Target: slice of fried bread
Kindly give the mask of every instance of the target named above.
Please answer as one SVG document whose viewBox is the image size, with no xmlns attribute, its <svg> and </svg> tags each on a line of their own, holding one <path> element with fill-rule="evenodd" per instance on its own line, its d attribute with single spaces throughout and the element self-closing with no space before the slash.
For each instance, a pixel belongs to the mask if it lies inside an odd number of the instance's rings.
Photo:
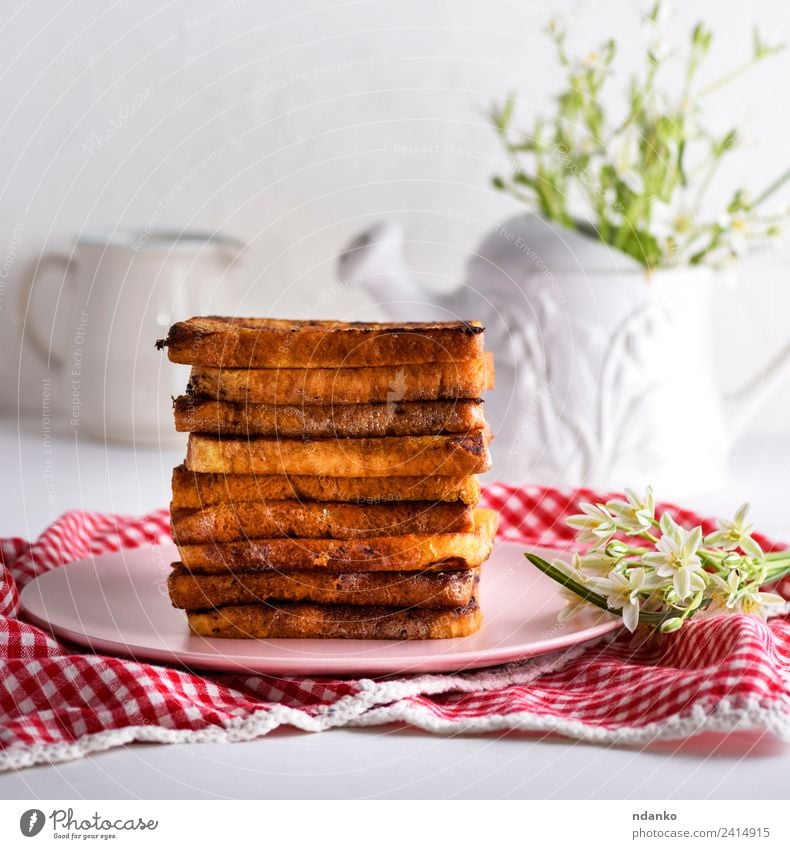
<svg viewBox="0 0 790 849">
<path fill-rule="evenodd" d="M 462 476 L 488 471 L 491 465 L 487 433 L 482 430 L 463 435 L 386 437 L 381 438 L 304 440 L 266 438 L 225 438 L 193 433 L 189 434 L 186 465 L 190 471 L 204 473 L 285 475 L 320 475 L 328 477 L 372 477 L 429 475 Z"/>
<path fill-rule="evenodd" d="M 254 368 L 297 367 L 357 367 L 474 359 L 483 352 L 483 328 L 479 322 L 403 323 L 377 323 L 201 316 L 177 323 L 170 328 L 167 338 L 157 343 L 158 347 L 167 347 L 169 359 L 174 362 L 219 367 Z"/>
<path fill-rule="evenodd" d="M 414 607 L 401 610 L 386 607 L 338 605 L 322 605 L 286 602 L 222 607 L 216 610 L 187 612 L 189 626 L 193 633 L 206 637 L 262 639 L 284 638 L 359 639 L 363 640 L 380 639 L 396 640 L 457 638 L 470 635 L 481 627 L 482 618 L 478 603 L 474 598 L 467 606 L 445 610 L 430 610 Z"/>
<path fill-rule="evenodd" d="M 193 610 L 270 601 L 303 601 L 324 604 L 359 605 L 395 607 L 419 607 L 433 609 L 462 607 L 470 602 L 479 577 L 479 569 L 432 573 L 394 572 L 334 574 L 322 572 L 256 573 L 245 572 L 217 575 L 196 575 L 174 563 L 175 568 L 168 578 L 168 586 L 171 602 L 174 607 Z"/>
<path fill-rule="evenodd" d="M 295 405 L 312 404 L 324 405 L 386 403 L 463 399 L 480 400 L 493 379 L 489 360 L 483 356 L 474 359 L 449 363 L 436 362 L 408 365 L 350 368 L 307 368 L 239 369 L 193 366 L 186 393 L 218 400 L 260 404 Z"/>
<path fill-rule="evenodd" d="M 279 537 L 353 539 L 410 534 L 453 533 L 471 532 L 474 528 L 473 509 L 461 502 L 396 502 L 372 505 L 331 502 L 276 501 L 272 502 L 244 502 L 236 504 L 218 504 L 196 510 L 176 510 L 171 513 L 172 538 L 179 544 L 218 543 Z"/>
<path fill-rule="evenodd" d="M 480 485 L 476 476 L 457 477 L 438 475 L 407 477 L 328 477 L 324 476 L 246 475 L 190 472 L 183 464 L 173 469 L 171 509 L 200 508 L 220 503 L 234 503 L 254 501 L 297 500 L 338 501 L 364 503 L 384 503 L 394 501 L 460 501 L 471 506 L 477 505 L 480 495 Z"/>
<path fill-rule="evenodd" d="M 466 400 L 452 401 L 398 402 L 367 404 L 307 405 L 279 405 L 224 401 L 185 394 L 174 401 L 175 430 L 183 432 L 200 432 L 221 435 L 259 435 L 285 438 L 302 437 L 380 437 L 406 435 L 461 434 L 486 427 L 483 402 Z"/>
<path fill-rule="evenodd" d="M 418 534 L 369 538 L 364 540 L 300 539 L 281 538 L 249 540 L 230 543 L 186 544 L 179 545 L 179 554 L 184 567 L 197 574 L 219 574 L 238 571 L 319 571 L 333 573 L 428 570 L 435 572 L 469 569 L 481 565 L 491 553 L 498 520 L 496 511 L 479 508 L 474 511 L 475 529 L 469 533 Z"/>
</svg>

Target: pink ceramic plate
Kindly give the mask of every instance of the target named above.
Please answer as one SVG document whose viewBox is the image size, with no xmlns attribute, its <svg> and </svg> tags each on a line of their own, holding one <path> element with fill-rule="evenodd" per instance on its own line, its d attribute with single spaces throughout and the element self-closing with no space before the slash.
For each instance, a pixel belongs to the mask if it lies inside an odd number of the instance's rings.
<svg viewBox="0 0 790 849">
<path fill-rule="evenodd" d="M 174 662 L 191 667 L 227 671 L 243 671 L 287 675 L 361 675 L 455 671 L 498 664 L 562 649 L 596 637 L 617 628 L 620 620 L 594 609 L 564 624 L 557 623 L 557 614 L 564 604 L 556 584 L 524 560 L 524 546 L 500 541 L 483 569 L 481 600 L 485 623 L 481 631 L 469 637 L 448 640 L 406 641 L 306 640 L 239 640 L 203 638 L 189 635 L 184 614 L 170 606 L 166 584 L 171 562 L 177 559 L 175 545 L 150 546 L 82 560 L 44 574 L 26 586 L 21 594 L 22 608 L 29 619 L 60 636 L 100 652 L 127 655 L 139 660 Z M 535 550 L 547 559 L 557 555 L 557 551 Z"/>
</svg>

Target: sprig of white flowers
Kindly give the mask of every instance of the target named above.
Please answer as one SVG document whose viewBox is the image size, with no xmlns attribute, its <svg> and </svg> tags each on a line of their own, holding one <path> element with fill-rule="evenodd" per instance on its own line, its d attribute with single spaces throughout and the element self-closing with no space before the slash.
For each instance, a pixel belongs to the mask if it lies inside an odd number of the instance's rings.
<svg viewBox="0 0 790 849">
<path fill-rule="evenodd" d="M 554 109 L 519 128 L 516 121 L 517 105 L 514 93 L 491 111 L 491 120 L 507 155 L 508 171 L 493 178 L 493 186 L 505 192 L 548 221 L 600 241 L 634 258 L 648 269 L 707 264 L 716 267 L 739 257 L 751 246 L 778 238 L 790 215 L 786 202 L 772 208 L 766 203 L 790 182 L 790 168 L 759 192 L 740 185 L 717 208 L 709 203 L 709 190 L 719 185 L 718 174 L 735 152 L 748 145 L 748 134 L 736 126 L 720 127 L 708 117 L 709 96 L 784 49 L 784 45 L 767 42 L 755 28 L 749 53 L 720 77 L 710 80 L 703 71 L 715 36 L 702 20 L 693 27 L 684 46 L 677 37 L 677 25 L 667 24 L 667 3 L 655 2 L 647 15 L 641 66 L 633 75 L 617 68 L 617 43 L 611 38 L 591 52 L 571 48 L 564 26 L 555 19 L 547 28 L 564 81 L 556 96 Z M 613 97 L 610 87 L 627 78 L 629 83 L 621 96 Z M 628 44 L 629 61 L 634 56 L 634 44 Z"/>
<path fill-rule="evenodd" d="M 567 524 L 576 530 L 576 543 L 590 546 L 585 554 L 574 554 L 570 561 L 556 560 L 551 564 L 531 552 L 526 555 L 530 562 L 562 585 L 569 604 L 559 617 L 563 621 L 589 604 L 622 616 L 624 624 L 632 633 L 640 623 L 656 626 L 664 633 L 678 630 L 690 617 L 726 613 L 748 613 L 764 618 L 788 610 L 788 604 L 779 594 L 761 589 L 790 573 L 790 551 L 765 553 L 752 535 L 754 526 L 747 522 L 748 504 L 741 505 L 732 520 L 717 520 L 717 530 L 705 536 L 701 525 L 686 529 L 668 511 L 656 518 L 654 493 L 649 486 L 643 496 L 627 488 L 625 501 L 617 499 L 601 503 L 581 503 L 582 513 L 567 518 Z"/>
</svg>

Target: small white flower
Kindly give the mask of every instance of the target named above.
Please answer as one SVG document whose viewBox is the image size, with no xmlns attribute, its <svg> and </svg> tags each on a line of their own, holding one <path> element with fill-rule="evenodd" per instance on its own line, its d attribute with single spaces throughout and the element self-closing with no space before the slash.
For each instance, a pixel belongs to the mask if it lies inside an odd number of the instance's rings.
<svg viewBox="0 0 790 849">
<path fill-rule="evenodd" d="M 711 602 L 706 611 L 706 615 L 714 615 L 718 613 L 743 613 L 757 616 L 764 620 L 771 614 L 784 612 L 787 607 L 787 603 L 783 597 L 777 593 L 760 591 L 759 584 L 753 582 L 746 585 L 741 583 L 741 576 L 735 571 L 731 571 L 726 580 L 717 575 L 710 575 L 710 585 L 713 590 L 711 594 Z"/>
<path fill-rule="evenodd" d="M 740 574 L 733 569 L 725 579 L 717 574 L 711 574 L 708 578 L 708 585 L 711 601 L 705 612 L 711 614 L 718 612 L 731 612 L 735 604 L 740 586 Z"/>
<path fill-rule="evenodd" d="M 689 532 L 676 524 L 665 512 L 660 522 L 663 535 L 656 545 L 656 552 L 642 555 L 642 562 L 647 566 L 654 568 L 658 576 L 672 579 L 674 590 L 680 600 L 685 600 L 693 593 L 705 588 L 705 580 L 702 571 L 702 562 L 698 554 L 702 539 L 702 529 L 699 525 Z"/>
<path fill-rule="evenodd" d="M 748 590 L 741 594 L 736 603 L 736 609 L 740 612 L 757 616 L 763 620 L 772 615 L 784 613 L 788 610 L 788 603 L 782 596 L 776 593 L 756 590 Z"/>
<path fill-rule="evenodd" d="M 565 587 L 559 586 L 559 592 L 567 604 L 560 612 L 557 617 L 557 621 L 562 623 L 570 619 L 583 610 L 589 608 L 589 604 L 580 596 Z"/>
<path fill-rule="evenodd" d="M 726 551 L 732 551 L 739 547 L 747 556 L 762 560 L 764 556 L 762 548 L 751 536 L 755 525 L 746 523 L 746 518 L 749 508 L 749 503 L 744 503 L 737 511 L 733 520 L 717 520 L 718 530 L 705 539 L 705 544 L 719 547 Z"/>
<path fill-rule="evenodd" d="M 559 592 L 567 604 L 558 615 L 558 621 L 562 623 L 573 617 L 589 604 L 583 598 L 564 586 L 559 586 Z M 575 552 L 570 563 L 558 559 L 552 560 L 552 566 L 563 574 L 582 584 L 586 583 L 586 577 L 581 570 L 582 558 Z"/>
<path fill-rule="evenodd" d="M 601 58 L 597 51 L 593 50 L 586 56 L 582 60 L 582 67 L 586 69 L 595 69 L 601 64 Z"/>
<path fill-rule="evenodd" d="M 672 51 L 671 44 L 664 38 L 658 36 L 648 47 L 648 52 L 653 61 L 659 63 L 664 61 L 672 55 Z"/>
<path fill-rule="evenodd" d="M 581 558 L 579 554 L 573 553 L 570 563 L 560 559 L 553 559 L 551 565 L 560 572 L 576 581 L 583 581 L 584 577 L 581 571 Z"/>
<path fill-rule="evenodd" d="M 581 556 L 579 560 L 579 569 L 585 576 L 601 576 L 609 573 L 616 563 L 616 558 L 613 558 L 607 551 L 600 549 L 595 549 Z"/>
<path fill-rule="evenodd" d="M 648 486 L 644 496 L 639 496 L 634 490 L 626 488 L 625 492 L 627 501 L 614 500 L 607 502 L 606 507 L 615 517 L 617 521 L 624 530 L 640 533 L 651 529 L 655 516 L 655 503 L 652 488 Z"/>
<path fill-rule="evenodd" d="M 607 510 L 605 506 L 600 504 L 596 505 L 583 501 L 580 505 L 583 512 L 569 517 L 565 522 L 571 527 L 577 529 L 576 541 L 581 544 L 592 543 L 594 547 L 599 547 L 607 543 L 618 529 L 614 518 Z"/>
<path fill-rule="evenodd" d="M 591 588 L 602 595 L 606 596 L 607 605 L 614 610 L 620 610 L 625 627 L 632 632 L 636 629 L 639 620 L 640 602 L 640 593 L 654 589 L 659 585 L 655 575 L 640 567 L 636 567 L 625 573 L 613 569 L 606 578 L 590 579 L 588 583 Z"/>
</svg>

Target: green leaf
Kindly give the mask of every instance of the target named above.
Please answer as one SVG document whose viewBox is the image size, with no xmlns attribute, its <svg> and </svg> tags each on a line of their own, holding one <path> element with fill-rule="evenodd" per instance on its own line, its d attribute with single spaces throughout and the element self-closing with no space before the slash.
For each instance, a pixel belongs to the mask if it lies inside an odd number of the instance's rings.
<svg viewBox="0 0 790 849">
<path fill-rule="evenodd" d="M 525 556 L 528 561 L 545 574 L 589 603 L 607 612 L 618 615 L 618 611 L 609 608 L 604 598 L 573 579 L 537 555 L 527 552 Z"/>
<path fill-rule="evenodd" d="M 493 107 L 490 114 L 491 120 L 500 136 L 505 136 L 509 127 L 513 115 L 515 103 L 515 94 L 512 93 L 508 95 L 502 108 L 500 109 Z"/>
<path fill-rule="evenodd" d="M 608 606 L 606 599 L 583 585 L 535 554 L 528 552 L 524 554 L 528 561 L 545 574 L 589 603 L 607 612 L 617 616 L 621 613 L 620 609 L 613 609 Z M 674 615 L 673 611 L 640 611 L 639 622 L 646 624 L 658 625 Z"/>
<path fill-rule="evenodd" d="M 655 24 L 659 21 L 663 4 L 658 0 L 653 6 L 646 16 L 647 20 Z"/>
<path fill-rule="evenodd" d="M 752 37 L 753 52 L 755 60 L 760 60 L 783 51 L 786 46 L 785 42 L 772 45 L 762 39 L 758 28 L 755 24 L 753 28 Z"/>
<path fill-rule="evenodd" d="M 695 25 L 692 31 L 691 42 L 694 49 L 700 54 L 704 54 L 708 52 L 711 46 L 713 38 L 713 32 L 701 21 Z"/>
</svg>

